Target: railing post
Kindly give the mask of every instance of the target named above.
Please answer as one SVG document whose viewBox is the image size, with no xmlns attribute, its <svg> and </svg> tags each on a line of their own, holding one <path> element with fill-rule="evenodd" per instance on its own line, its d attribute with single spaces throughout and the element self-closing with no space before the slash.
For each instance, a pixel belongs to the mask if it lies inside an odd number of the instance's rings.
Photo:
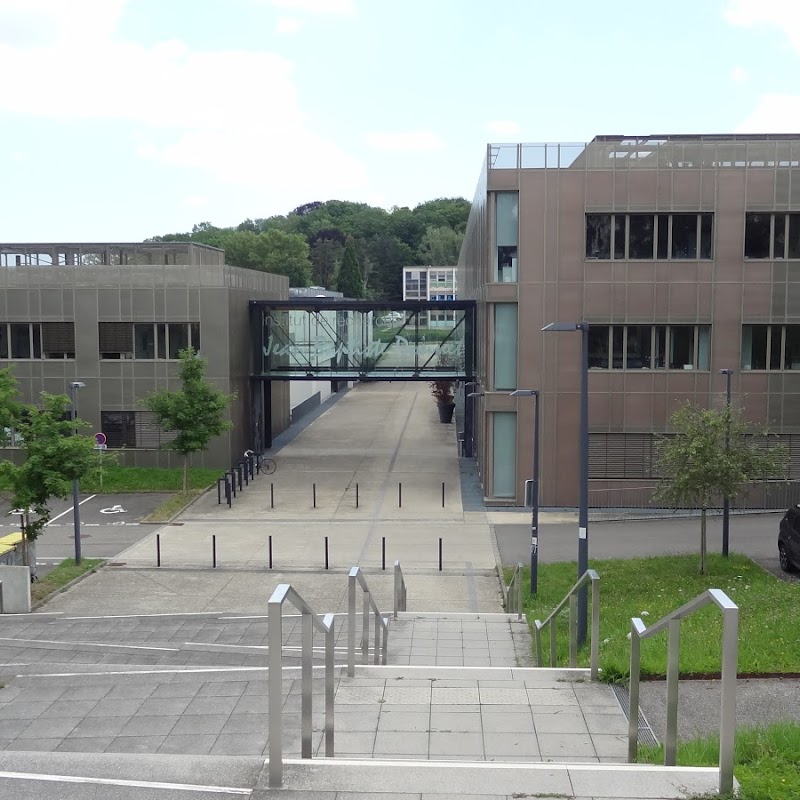
<svg viewBox="0 0 800 800">
<path fill-rule="evenodd" d="M 394 571 L 393 612 L 394 619 L 398 619 L 399 601 L 399 594 L 400 590 L 399 581 L 399 568 L 400 570 L 399 561 L 394 561 Z"/>
<path fill-rule="evenodd" d="M 664 760 L 665 766 L 674 766 L 676 761 L 679 678 L 680 626 L 680 619 L 672 619 L 668 626 L 668 643 L 666 689 L 666 730 L 664 746 Z"/>
<path fill-rule="evenodd" d="M 556 637 L 555 620 L 551 620 L 549 624 L 550 642 L 550 666 L 554 669 L 557 665 L 557 654 Z"/>
<path fill-rule="evenodd" d="M 355 656 L 356 596 L 356 583 L 355 572 L 358 568 L 352 568 L 348 578 L 348 666 L 347 673 L 349 677 L 354 677 L 355 660 Z"/>
<path fill-rule="evenodd" d="M 385 623 L 384 624 L 382 637 L 382 661 L 381 663 L 385 666 L 388 662 L 388 620 L 386 620 L 381 622 Z"/>
<path fill-rule="evenodd" d="M 269 601 L 268 606 L 268 679 L 269 775 L 269 786 L 275 788 L 282 786 L 282 607 L 280 602 Z"/>
<path fill-rule="evenodd" d="M 362 654 L 362 664 L 369 664 L 368 653 L 370 633 L 369 620 L 370 611 L 369 598 L 369 593 L 362 588 L 362 640 L 361 644 Z"/>
<path fill-rule="evenodd" d="M 313 624 L 311 614 L 304 610 L 302 614 L 302 639 L 301 662 L 301 759 L 312 759 L 312 687 L 313 665 Z"/>
<path fill-rule="evenodd" d="M 719 759 L 720 768 L 719 779 L 719 789 L 721 795 L 733 791 L 733 768 L 736 719 L 736 692 L 738 649 L 738 607 L 722 608 L 723 620 L 721 688 L 720 744 Z"/>
<path fill-rule="evenodd" d="M 599 639 L 600 617 L 600 584 L 599 577 L 592 578 L 592 615 L 591 638 L 590 675 L 592 681 L 597 681 L 599 676 Z"/>
<path fill-rule="evenodd" d="M 638 722 L 639 700 L 640 666 L 640 639 L 636 621 L 632 619 L 631 626 L 631 644 L 629 690 L 628 748 L 628 763 L 636 763 L 638 750 Z"/>
<path fill-rule="evenodd" d="M 575 594 L 571 594 L 569 601 L 569 667 L 574 669 L 577 665 L 577 648 L 578 626 L 578 598 Z M 554 627 L 555 620 L 551 623 Z"/>
<path fill-rule="evenodd" d="M 325 636 L 326 649 L 325 654 L 325 749 L 326 757 L 330 758 L 334 757 L 334 700 L 335 688 L 334 673 L 335 669 L 334 656 L 335 637 L 334 633 L 335 617 L 331 614 L 328 620 L 330 624 Z"/>
<path fill-rule="evenodd" d="M 536 658 L 536 667 L 543 667 L 543 657 L 541 637 L 541 629 L 539 621 L 535 620 L 534 624 L 535 634 Z"/>
</svg>

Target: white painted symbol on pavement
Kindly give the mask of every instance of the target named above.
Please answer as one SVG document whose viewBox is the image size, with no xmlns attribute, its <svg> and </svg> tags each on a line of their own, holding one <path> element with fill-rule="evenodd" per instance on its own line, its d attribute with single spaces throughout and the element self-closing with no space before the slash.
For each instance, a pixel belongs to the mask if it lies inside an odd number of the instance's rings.
<svg viewBox="0 0 800 800">
<path fill-rule="evenodd" d="M 107 514 L 111 514 L 126 513 L 126 511 L 121 505 L 117 504 L 109 508 L 100 509 L 100 513 Z"/>
</svg>

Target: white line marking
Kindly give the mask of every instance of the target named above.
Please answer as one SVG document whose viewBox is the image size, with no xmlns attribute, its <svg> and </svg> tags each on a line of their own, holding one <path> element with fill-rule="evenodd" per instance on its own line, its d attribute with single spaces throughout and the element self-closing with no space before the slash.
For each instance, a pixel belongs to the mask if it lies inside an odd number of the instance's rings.
<svg viewBox="0 0 800 800">
<path fill-rule="evenodd" d="M 175 668 L 140 670 L 124 670 L 101 672 L 48 673 L 27 673 L 17 674 L 15 678 L 41 678 L 64 677 L 77 677 L 82 676 L 97 677 L 123 675 L 176 674 L 199 674 L 229 672 L 268 672 L 268 666 L 255 666 L 253 667 L 227 667 L 213 668 L 215 667 L 185 669 Z M 302 666 L 283 666 L 283 671 L 300 670 Z M 324 670 L 326 665 L 312 665 L 313 670 Z M 344 668 L 346 664 L 341 664 L 337 666 Z"/>
<path fill-rule="evenodd" d="M 74 641 L 68 642 L 64 641 L 52 640 L 26 639 L 14 637 L 0 637 L 0 641 L 7 641 L 40 644 L 59 644 L 79 647 L 81 646 L 119 648 L 125 648 L 141 650 L 152 650 L 161 651 L 178 652 L 179 648 L 160 647 L 150 646 L 141 646 L 122 644 L 115 644 L 99 642 L 88 642 Z"/>
<path fill-rule="evenodd" d="M 69 776 L 0 771 L 0 778 L 21 780 L 66 783 L 93 784 L 180 791 L 201 792 L 238 795 L 248 796 L 252 794 L 252 789 L 219 786 L 197 785 L 164 782 L 160 782 L 76 776 Z"/>
<path fill-rule="evenodd" d="M 46 527 L 50 525 L 58 519 L 65 515 L 73 512 L 73 507 L 71 507 L 60 513 L 51 519 L 45 526 Z M 78 503 L 79 506 L 82 505 L 98 495 L 93 494 Z"/>
<path fill-rule="evenodd" d="M 231 648 L 243 650 L 269 651 L 268 645 L 247 645 L 229 644 L 198 642 L 185 642 L 182 649 L 198 649 Z M 302 647 L 284 645 L 281 652 L 302 652 Z M 326 653 L 326 648 L 323 646 L 312 647 L 314 652 Z M 347 652 L 349 647 L 343 646 L 335 646 L 334 650 Z"/>
<path fill-rule="evenodd" d="M 108 619 L 146 618 L 157 617 L 174 617 L 205 616 L 223 619 L 227 619 L 218 617 L 219 612 L 185 612 L 181 613 L 171 612 L 164 613 L 153 613 L 110 615 L 86 616 L 76 616 L 62 617 L 66 620 L 85 620 Z M 63 612 L 49 612 L 52 613 L 58 613 L 63 614 Z M 228 619 L 237 619 L 237 617 L 232 617 Z"/>
</svg>

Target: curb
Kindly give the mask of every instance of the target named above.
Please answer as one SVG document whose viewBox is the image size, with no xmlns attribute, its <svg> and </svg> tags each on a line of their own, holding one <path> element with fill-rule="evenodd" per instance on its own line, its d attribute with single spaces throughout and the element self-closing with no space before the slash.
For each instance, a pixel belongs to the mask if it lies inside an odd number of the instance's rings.
<svg viewBox="0 0 800 800">
<path fill-rule="evenodd" d="M 91 570 L 84 573 L 71 580 L 66 584 L 56 589 L 44 598 L 31 605 L 31 612 L 35 612 L 56 596 L 66 591 L 88 577 L 96 573 L 108 564 L 108 560 L 104 560 Z"/>
</svg>

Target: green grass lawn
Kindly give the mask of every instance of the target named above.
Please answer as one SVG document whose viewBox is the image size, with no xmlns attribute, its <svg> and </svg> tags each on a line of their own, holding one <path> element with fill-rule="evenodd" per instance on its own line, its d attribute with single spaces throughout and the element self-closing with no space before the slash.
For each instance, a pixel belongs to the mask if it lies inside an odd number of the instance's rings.
<svg viewBox="0 0 800 800">
<path fill-rule="evenodd" d="M 739 728 L 735 739 L 734 774 L 741 784 L 739 800 L 797 800 L 800 796 L 800 724 L 782 721 L 763 728 Z M 677 764 L 683 766 L 714 766 L 718 765 L 719 747 L 718 737 L 711 736 L 678 743 Z M 663 748 L 640 747 L 638 761 L 645 763 L 663 763 Z"/>
<path fill-rule="evenodd" d="M 599 573 L 601 602 L 600 666 L 608 680 L 628 675 L 631 644 L 628 639 L 631 617 L 640 616 L 646 624 L 651 624 L 709 588 L 720 588 L 739 606 L 739 674 L 800 672 L 800 637 L 787 621 L 800 619 L 800 587 L 774 578 L 745 556 L 731 555 L 727 560 L 714 554 L 709 557 L 707 574 L 701 577 L 697 572 L 698 557 L 689 555 L 622 560 L 594 560 L 591 565 Z M 721 614 L 713 605 L 697 612 L 683 621 L 681 628 L 680 674 L 719 673 L 721 663 Z M 575 562 L 539 565 L 538 596 L 532 600 L 528 594 L 529 570 L 525 570 L 523 585 L 525 608 L 530 623 L 536 618 L 543 620 L 565 595 L 577 579 Z M 667 632 L 642 642 L 642 674 L 665 675 Z M 558 650 L 559 664 L 566 665 L 568 653 L 567 620 L 569 615 L 566 609 L 559 619 Z M 579 655 L 579 664 L 588 666 L 588 643 Z M 546 655 L 548 646 L 546 638 L 542 645 Z"/>
<path fill-rule="evenodd" d="M 108 493 L 154 491 L 162 492 L 173 491 L 181 491 L 182 487 L 183 472 L 181 468 L 168 469 L 152 467 L 129 467 L 118 465 L 112 465 L 103 469 L 102 486 L 99 476 L 81 481 L 81 489 L 86 492 L 103 492 Z M 215 483 L 216 479 L 221 476 L 223 470 L 198 467 L 192 467 L 189 471 L 189 489 L 203 489 Z"/>
<path fill-rule="evenodd" d="M 74 579 L 88 572 L 92 572 L 102 563 L 102 559 L 81 559 L 81 565 L 76 565 L 74 559 L 66 559 L 53 569 L 45 577 L 31 584 L 31 599 L 33 604 L 39 602 Z"/>
</svg>

